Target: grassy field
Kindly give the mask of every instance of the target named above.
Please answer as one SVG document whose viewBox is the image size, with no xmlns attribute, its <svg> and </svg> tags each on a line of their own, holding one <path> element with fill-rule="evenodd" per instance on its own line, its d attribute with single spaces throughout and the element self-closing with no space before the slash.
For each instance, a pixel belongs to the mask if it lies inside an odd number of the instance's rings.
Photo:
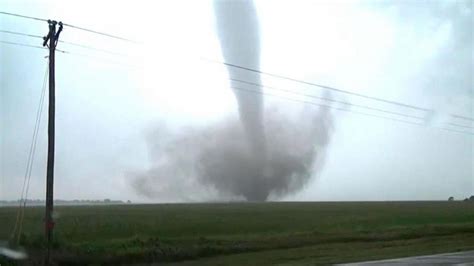
<svg viewBox="0 0 474 266">
<path fill-rule="evenodd" d="M 394 202 L 348 203 L 241 203 L 130 205 L 56 207 L 58 216 L 55 229 L 54 257 L 57 264 L 68 265 L 138 263 L 168 263 L 176 265 L 259 265 L 272 264 L 289 265 L 326 264 L 466 250 L 474 250 L 474 204 L 463 202 Z M 43 233 L 43 207 L 27 208 L 24 225 L 24 234 L 21 238 L 22 245 L 29 251 L 31 262 L 40 261 L 44 250 Z M 17 208 L 0 208 L 0 240 L 8 239 L 14 223 Z M 1 266 L 8 263 L 1 260 Z"/>
</svg>

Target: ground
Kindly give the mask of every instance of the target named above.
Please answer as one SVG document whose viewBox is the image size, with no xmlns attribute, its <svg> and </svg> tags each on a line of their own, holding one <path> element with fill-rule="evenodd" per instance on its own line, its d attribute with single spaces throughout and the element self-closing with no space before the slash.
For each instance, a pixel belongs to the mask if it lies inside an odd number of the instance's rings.
<svg viewBox="0 0 474 266">
<path fill-rule="evenodd" d="M 53 257 L 56 263 L 65 265 L 136 263 L 168 263 L 178 265 L 265 265 L 274 264 L 287 265 L 328 264 L 469 250 L 474 250 L 474 204 L 463 202 L 379 202 L 281 203 L 233 203 L 81 206 L 58 207 Z M 21 244 L 26 247 L 30 255 L 30 262 L 41 261 L 44 248 L 42 226 L 44 207 L 30 207 L 26 211 Z M 0 207 L 0 240 L 9 239 L 16 217 L 16 207 Z M 0 265 L 8 264 L 0 258 Z"/>
</svg>

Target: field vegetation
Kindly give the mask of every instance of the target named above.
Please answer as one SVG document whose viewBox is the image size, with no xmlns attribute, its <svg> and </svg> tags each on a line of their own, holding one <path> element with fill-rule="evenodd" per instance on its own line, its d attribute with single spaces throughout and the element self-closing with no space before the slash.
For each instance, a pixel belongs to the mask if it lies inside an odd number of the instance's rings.
<svg viewBox="0 0 474 266">
<path fill-rule="evenodd" d="M 474 204 L 463 202 L 371 202 L 297 203 L 282 202 L 278 203 L 220 203 L 198 204 L 117 205 L 105 206 L 70 206 L 56 207 L 57 215 L 53 254 L 55 263 L 61 265 L 157 263 L 167 263 L 181 265 L 256 265 L 275 264 L 290 265 L 327 264 L 467 250 L 474 249 Z M 40 263 L 44 255 L 43 224 L 44 208 L 40 207 L 27 208 L 20 243 L 28 250 L 30 264 Z M 16 207 L 0 207 L 0 240 L 9 239 L 16 217 Z M 0 265 L 14 264 L 1 258 Z"/>
</svg>

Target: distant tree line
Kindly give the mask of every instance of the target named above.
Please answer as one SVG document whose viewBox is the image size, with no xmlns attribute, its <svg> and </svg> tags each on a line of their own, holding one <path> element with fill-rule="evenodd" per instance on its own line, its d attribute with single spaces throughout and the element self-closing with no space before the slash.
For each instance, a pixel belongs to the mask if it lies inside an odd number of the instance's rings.
<svg viewBox="0 0 474 266">
<path fill-rule="evenodd" d="M 54 203 L 58 205 L 82 205 L 103 204 L 124 204 L 125 202 L 121 200 L 112 200 L 107 198 L 103 200 L 80 200 L 76 199 L 72 200 L 66 200 L 58 199 L 54 200 Z M 26 199 L 26 205 L 45 205 L 45 200 L 35 199 Z M 17 200 L 0 200 L 0 206 L 3 205 L 7 206 L 8 205 L 15 205 L 20 204 L 21 200 L 19 199 Z M 129 204 L 132 202 L 128 199 L 125 203 Z"/>
<path fill-rule="evenodd" d="M 474 202 L 474 195 L 472 195 L 468 198 L 466 198 L 462 201 L 467 202 Z M 448 201 L 453 201 L 455 200 L 454 197 L 452 197 L 452 196 L 448 198 Z"/>
</svg>

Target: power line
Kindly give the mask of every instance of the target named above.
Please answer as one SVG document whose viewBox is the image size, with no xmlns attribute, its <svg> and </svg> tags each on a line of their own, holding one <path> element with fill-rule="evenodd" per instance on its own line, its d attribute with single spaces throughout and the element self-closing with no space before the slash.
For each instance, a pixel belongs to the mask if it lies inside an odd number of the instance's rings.
<svg viewBox="0 0 474 266">
<path fill-rule="evenodd" d="M 17 243 L 19 243 L 20 237 L 22 233 L 23 226 L 24 214 L 27 202 L 30 184 L 35 155 L 39 130 L 41 124 L 41 120 L 43 111 L 44 101 L 46 93 L 46 86 L 47 82 L 48 68 L 46 69 L 42 92 L 39 105 L 37 112 L 36 129 L 36 136 L 33 142 L 34 143 L 32 152 L 30 165 L 29 170 L 29 172 L 27 169 L 27 181 L 24 199 L 22 212 L 20 220 L 20 225 L 18 234 Z"/>
<path fill-rule="evenodd" d="M 370 114 L 362 112 L 355 111 L 348 109 L 340 108 L 329 105 L 321 104 L 310 101 L 294 99 L 275 94 L 264 92 L 257 91 L 255 90 L 238 87 L 231 87 L 231 89 L 255 94 L 264 95 L 275 97 L 290 101 L 307 104 L 318 106 L 335 110 L 349 112 L 362 115 L 380 118 L 400 122 L 417 125 L 423 126 L 423 124 L 409 121 L 396 119 L 388 117 Z"/>
<path fill-rule="evenodd" d="M 342 108 L 334 107 L 330 105 L 321 104 L 309 101 L 301 100 L 294 99 L 275 94 L 268 93 L 237 87 L 231 87 L 231 89 L 250 93 L 270 96 L 284 99 L 290 101 L 319 106 L 325 108 L 333 109 L 334 110 L 347 112 L 355 114 L 389 120 L 409 124 L 418 126 L 425 127 L 425 124 L 408 121 L 394 118 L 388 117 L 372 114 Z M 443 130 L 470 135 L 474 135 L 474 133 L 463 131 L 455 130 L 447 128 L 437 128 Z"/>
<path fill-rule="evenodd" d="M 419 107 L 396 102 L 392 101 L 359 94 L 338 89 L 318 84 L 311 83 L 290 78 L 279 75 L 259 71 L 259 73 L 270 75 L 275 77 L 288 79 L 292 81 L 302 82 L 305 84 L 316 86 L 323 88 L 367 98 L 374 100 L 381 100 L 384 102 L 423 111 L 431 111 L 428 109 Z M 403 116 L 408 118 L 423 119 L 423 117 L 404 114 L 400 113 L 361 105 L 353 104 L 347 102 L 334 100 L 332 99 L 305 94 L 300 94 L 303 96 L 334 102 L 347 105 L 390 114 Z M 119 56 L 123 56 L 126 57 L 127 55 L 85 45 L 67 41 L 60 40 L 59 42 L 83 48 Z M 236 81 L 246 83 L 251 85 L 289 92 L 294 94 L 295 92 L 288 90 L 280 89 L 263 85 L 235 79 L 229 79 Z M 38 38 L 44 38 L 40 36 L 4 30 L 0 30 L 0 32 Z M 250 68 L 235 65 L 223 62 L 218 62 L 226 65 L 252 71 Z M 82 28 L 67 24 L 63 24 L 65 25 L 79 29 L 105 35 L 102 33 Z M 456 115 L 451 115 L 452 117 L 457 118 L 474 121 L 474 119 L 468 117 Z M 465 126 L 454 124 L 450 124 L 454 126 L 465 127 Z M 117 37 L 109 34 L 105 34 L 106 36 L 113 37 Z M 70 53 L 65 51 L 58 50 L 59 52 Z M 129 39 L 124 40 L 135 42 Z M 117 38 L 123 39 L 121 36 Z M 205 60 L 209 62 L 213 60 Z M 82 55 L 85 56 L 91 57 L 88 55 Z M 110 62 L 117 63 L 112 61 Z"/>
<path fill-rule="evenodd" d="M 274 77 L 321 88 L 368 99 L 404 107 L 416 110 L 428 112 L 432 110 L 429 109 L 385 99 L 362 94 L 315 83 L 297 79 L 277 74 L 267 72 L 226 62 L 223 62 L 202 58 L 202 60 L 225 65 L 231 67 L 249 71 Z M 134 43 L 140 43 L 136 41 L 115 35 L 110 34 L 89 29 L 66 23 L 62 25 L 73 28 L 121 40 Z M 112 52 L 102 49 L 95 48 L 93 47 L 75 43 L 62 41 L 64 43 L 88 49 L 124 56 L 127 55 Z M 25 18 L 43 21 L 47 21 L 49 20 L 28 16 L 5 12 L 0 12 L 1 14 Z M 467 120 L 474 121 L 473 118 L 453 114 L 452 117 Z M 4 32 L 39 38 L 43 38 L 41 36 L 28 34 L 14 33 L 6 31 L 1 31 Z M 60 52 L 67 53 L 66 51 L 57 50 Z M 19 45 L 26 46 L 28 45 L 16 44 Z M 8 42 L 2 41 L 4 43 Z M 341 102 L 339 103 L 346 104 Z"/>
<path fill-rule="evenodd" d="M 122 56 L 127 57 L 127 55 L 102 49 L 89 46 L 76 43 L 72 42 L 59 40 L 60 43 L 62 43 L 66 44 L 83 48 L 100 52 L 107 53 L 113 55 Z"/>
<path fill-rule="evenodd" d="M 97 34 L 116 39 L 129 42 L 138 44 L 139 42 L 126 38 L 115 35 L 97 31 L 81 27 L 66 23 L 63 23 L 63 25 L 72 28 L 92 33 Z M 35 17 L 22 15 L 18 14 L 0 11 L 0 14 L 18 17 L 30 19 L 47 22 L 49 20 L 40 18 Z"/>
<path fill-rule="evenodd" d="M 131 64 L 126 64 L 116 61 L 104 58 L 89 55 L 80 53 L 72 52 L 65 50 L 56 49 L 56 51 L 65 54 L 66 54 L 85 57 L 94 59 L 112 64 L 124 66 L 134 68 L 138 68 L 137 66 L 129 65 Z M 34 48 L 44 50 L 48 50 L 45 47 L 32 45 L 19 43 L 6 41 L 0 40 L 0 44 L 1 43 L 18 46 Z"/>
<path fill-rule="evenodd" d="M 474 135 L 474 133 L 465 131 L 456 130 L 448 128 L 441 127 L 437 128 L 439 129 L 452 132 L 464 134 L 470 135 Z"/>
<path fill-rule="evenodd" d="M 218 62 L 225 65 L 239 68 L 250 71 L 255 71 L 264 74 L 280 78 L 288 79 L 292 81 L 303 83 L 309 85 L 317 86 L 322 88 L 336 91 L 370 99 L 384 102 L 414 109 L 424 111 L 431 111 L 428 109 L 388 100 L 346 91 L 331 87 L 299 80 L 279 75 L 264 72 L 224 62 Z M 361 105 L 348 103 L 349 102 L 339 101 L 328 98 L 305 94 L 300 94 L 303 96 L 334 102 L 342 104 L 385 113 L 402 116 L 409 118 L 420 119 L 424 119 L 423 117 L 410 115 L 405 114 Z M 60 40 L 59 42 L 83 48 L 119 56 L 126 56 L 128 55 L 110 51 L 72 42 L 64 41 Z M 91 30 L 67 24 L 64 25 L 78 29 L 100 34 L 111 37 L 134 42 L 136 41 L 112 35 Z M 263 85 L 235 79 L 229 79 L 236 81 L 246 83 L 251 85 L 289 92 L 294 94 L 295 92 L 288 90 L 280 89 Z M 38 35 L 27 34 L 3 30 L 0 30 L 1 32 L 39 38 L 44 38 Z M 474 119 L 467 117 L 456 115 L 450 115 L 453 117 L 474 121 Z M 465 127 L 465 126 L 454 124 L 450 124 L 454 126 Z M 65 51 L 58 50 L 59 52 L 70 53 Z M 83 55 L 83 56 L 91 57 L 88 55 Z M 205 60 L 209 62 L 213 60 Z M 112 61 L 109 62 L 118 63 Z"/>
<path fill-rule="evenodd" d="M 209 61 L 215 63 L 220 63 L 224 65 L 271 76 L 309 85 L 320 87 L 326 89 L 348 94 L 374 100 L 422 111 L 432 111 L 429 109 L 415 106 L 393 101 L 355 93 L 327 86 L 313 83 L 284 76 L 270 73 L 233 64 L 200 58 L 205 61 Z M 385 113 L 395 115 L 403 116 L 409 118 L 420 119 L 424 119 L 423 117 L 410 115 L 366 106 L 362 105 L 354 104 L 348 102 L 333 100 L 333 99 L 306 94 L 300 94 L 303 96 L 318 99 L 334 102 L 342 104 Z M 87 49 L 120 56 L 126 57 L 127 55 L 77 43 L 59 40 L 59 42 Z M 79 27 L 68 24 L 62 24 L 74 28 L 99 34 L 128 41 L 135 42 L 135 41 L 128 39 Z M 298 93 L 288 90 L 266 86 L 259 84 L 241 80 L 231 78 L 231 80 L 261 87 L 265 87 L 270 89 L 279 90 L 296 94 Z M 4 30 L 0 30 L 0 32 L 38 38 L 44 38 L 40 36 Z M 467 120 L 474 121 L 473 118 L 457 115 L 451 115 L 452 117 Z M 14 44 L 25 46 L 30 46 L 23 44 L 1 41 L 5 43 Z M 467 126 L 455 124 L 451 124 L 452 126 L 465 127 Z M 70 52 L 58 50 L 60 52 L 74 54 Z M 92 56 L 83 54 L 75 54 L 90 57 Z M 110 60 L 105 60 L 117 64 L 121 64 Z M 34 48 L 40 48 L 39 46 Z"/>
<path fill-rule="evenodd" d="M 355 107 L 362 108 L 368 110 L 376 111 L 388 114 L 402 116 L 408 118 L 424 120 L 425 118 L 423 117 L 410 115 L 402 113 L 390 111 L 382 109 L 370 107 L 365 105 L 353 104 L 348 102 L 336 100 L 326 97 L 322 97 L 309 94 L 301 93 L 286 89 L 278 88 L 264 85 L 257 83 L 247 81 L 233 78 L 230 78 L 229 80 L 251 85 L 254 86 L 290 93 L 296 95 L 322 100 L 332 102 Z M 474 128 L 471 126 L 461 125 L 453 123 L 446 123 L 447 125 L 465 128 L 472 129 Z"/>
<path fill-rule="evenodd" d="M 62 24 L 65 26 L 67 26 L 76 29 L 92 33 L 116 39 L 133 43 L 138 44 L 139 44 L 139 42 L 126 38 L 115 35 L 110 34 L 93 30 L 84 28 L 65 23 Z"/>
<path fill-rule="evenodd" d="M 265 87 L 271 89 L 284 91 L 303 96 L 318 99 L 339 103 L 350 106 L 352 106 L 385 113 L 389 114 L 402 116 L 415 119 L 423 119 L 422 117 L 414 116 L 405 114 L 362 105 L 354 104 L 347 102 L 335 100 L 325 97 L 321 97 L 308 94 L 303 94 L 284 89 L 267 86 L 247 81 L 231 78 L 231 80 L 261 87 Z M 347 109 L 337 108 L 332 107 L 307 101 L 300 101 L 298 102 L 328 107 L 336 110 L 352 112 L 364 115 L 386 119 L 401 122 L 423 126 L 423 124 L 397 119 L 355 111 L 351 111 Z M 62 50 L 56 50 L 65 54 L 81 56 L 97 59 L 115 64 L 124 65 L 118 62 L 113 61 L 84 54 L 74 53 Z M 430 109 L 425 109 L 420 107 L 412 106 L 401 103 L 393 102 L 387 100 L 386 102 L 393 104 L 418 110 L 428 111 Z M 15 45 L 25 46 L 34 48 L 45 49 L 44 47 L 4 41 L 0 41 L 0 42 Z M 259 70 L 250 69 L 230 64 L 224 62 L 210 61 L 212 62 L 236 67 L 255 72 Z M 315 86 L 321 86 L 319 85 L 303 81 L 288 78 L 290 80 L 305 84 L 309 84 Z M 452 123 L 448 123 L 448 125 L 468 128 L 472 128 L 467 126 Z M 445 128 L 445 130 L 461 133 L 473 134 L 473 133 L 453 130 Z M 285 78 L 285 77 L 264 72 L 260 73 L 281 78 Z M 234 89 L 245 91 L 250 91 L 258 94 L 258 92 L 241 88 L 236 88 Z M 451 116 L 469 120 L 470 118 L 455 115 Z M 366 98 L 385 101 L 386 100 L 368 96 Z M 262 93 L 265 95 L 274 96 L 282 98 L 281 96 L 266 93 Z M 359 94 L 348 92 L 349 94 L 353 94 L 357 96 L 361 96 Z M 294 99 L 286 98 L 292 101 L 299 101 Z M 209 61 L 211 60 L 204 60 Z"/>
<path fill-rule="evenodd" d="M 0 40 L 0 43 L 8 44 L 11 45 L 27 47 L 40 49 L 45 50 L 49 50 L 46 48 L 41 46 L 37 46 L 33 45 L 20 43 L 7 41 Z M 71 52 L 69 52 L 64 50 L 56 49 L 56 51 L 67 54 Z"/>
<path fill-rule="evenodd" d="M 111 60 L 110 59 L 101 57 L 93 56 L 85 54 L 73 52 L 65 51 L 65 54 L 76 56 L 90 58 L 88 59 L 93 59 L 111 64 L 123 66 L 131 68 L 141 68 L 138 66 L 132 65 L 117 61 Z"/>
<path fill-rule="evenodd" d="M 447 125 L 455 126 L 460 127 L 471 129 L 474 129 L 474 127 L 471 126 L 461 125 L 453 123 L 447 123 Z"/>
<path fill-rule="evenodd" d="M 12 233 L 11 238 L 14 238 L 16 231 L 19 225 L 17 237 L 17 243 L 19 242 L 20 234 L 21 236 L 23 217 L 24 219 L 24 210 L 26 206 L 27 197 L 28 197 L 29 186 L 31 178 L 32 170 L 35 154 L 37 143 L 38 135 L 41 122 L 41 117 L 43 108 L 47 82 L 48 68 L 46 68 L 44 77 L 43 81 L 43 85 L 36 115 L 36 118 L 32 138 L 28 155 L 26 167 L 23 184 L 21 192 L 20 203 L 15 224 Z"/>
<path fill-rule="evenodd" d="M 30 37 L 43 39 L 43 37 L 38 35 L 29 34 L 12 31 L 6 30 L 0 30 L 0 32 L 5 33 L 16 35 L 25 36 Z"/>
<path fill-rule="evenodd" d="M 308 85 L 338 92 L 345 94 L 356 96 L 368 99 L 400 106 L 412 109 L 427 112 L 433 111 L 427 108 L 416 106 L 394 101 L 381 98 L 375 97 L 353 92 L 348 91 L 328 86 L 314 83 L 289 77 L 277 74 L 266 72 L 256 69 L 254 69 L 238 65 L 220 61 L 203 58 L 201 56 L 201 60 L 209 62 L 214 63 L 220 64 L 244 70 L 269 76 L 296 82 L 301 84 Z M 457 118 L 474 121 L 474 118 L 453 114 L 450 116 Z"/>
<path fill-rule="evenodd" d="M 28 16 L 12 13 L 0 11 L 0 14 L 12 16 L 24 18 L 35 20 L 47 22 L 48 20 L 40 18 L 29 16 Z"/>
<path fill-rule="evenodd" d="M 326 97 L 322 97 L 309 94 L 295 92 L 295 91 L 279 88 L 264 85 L 257 83 L 247 81 L 238 79 L 230 78 L 231 81 L 235 81 L 255 86 L 259 87 L 264 88 L 286 92 L 306 97 L 322 100 L 333 102 L 349 106 L 362 108 L 365 109 L 369 110 L 376 111 L 388 114 L 401 116 L 409 118 L 418 119 L 424 119 L 423 117 L 410 115 L 402 113 L 390 111 L 382 109 L 370 107 L 365 105 L 353 104 L 348 102 L 336 100 Z"/>
<path fill-rule="evenodd" d="M 464 116 L 456 115 L 451 115 L 452 117 L 461 119 L 465 120 L 474 121 L 474 118 Z"/>
<path fill-rule="evenodd" d="M 13 45 L 27 47 L 35 48 L 44 50 L 47 48 L 40 46 L 32 45 L 20 43 L 7 41 L 0 40 L 0 44 L 1 43 Z"/>
<path fill-rule="evenodd" d="M 248 71 L 269 76 L 294 82 L 306 85 L 308 85 L 325 89 L 341 93 L 360 97 L 381 102 L 387 103 L 417 110 L 427 112 L 432 110 L 425 108 L 394 101 L 380 98 L 366 95 L 358 93 L 348 91 L 324 85 L 314 83 L 302 80 L 263 71 L 230 63 L 202 58 L 202 60 L 214 63 L 222 64 L 231 67 Z"/>
<path fill-rule="evenodd" d="M 72 42 L 60 40 L 58 40 L 58 42 L 66 44 L 83 48 L 87 49 L 101 52 L 119 56 L 123 56 L 126 57 L 127 55 L 102 49 L 89 46 Z M 4 30 L 0 30 L 1 33 L 5 33 L 15 35 L 29 37 L 43 39 L 43 37 L 42 36 L 24 33 L 14 31 Z"/>
</svg>

